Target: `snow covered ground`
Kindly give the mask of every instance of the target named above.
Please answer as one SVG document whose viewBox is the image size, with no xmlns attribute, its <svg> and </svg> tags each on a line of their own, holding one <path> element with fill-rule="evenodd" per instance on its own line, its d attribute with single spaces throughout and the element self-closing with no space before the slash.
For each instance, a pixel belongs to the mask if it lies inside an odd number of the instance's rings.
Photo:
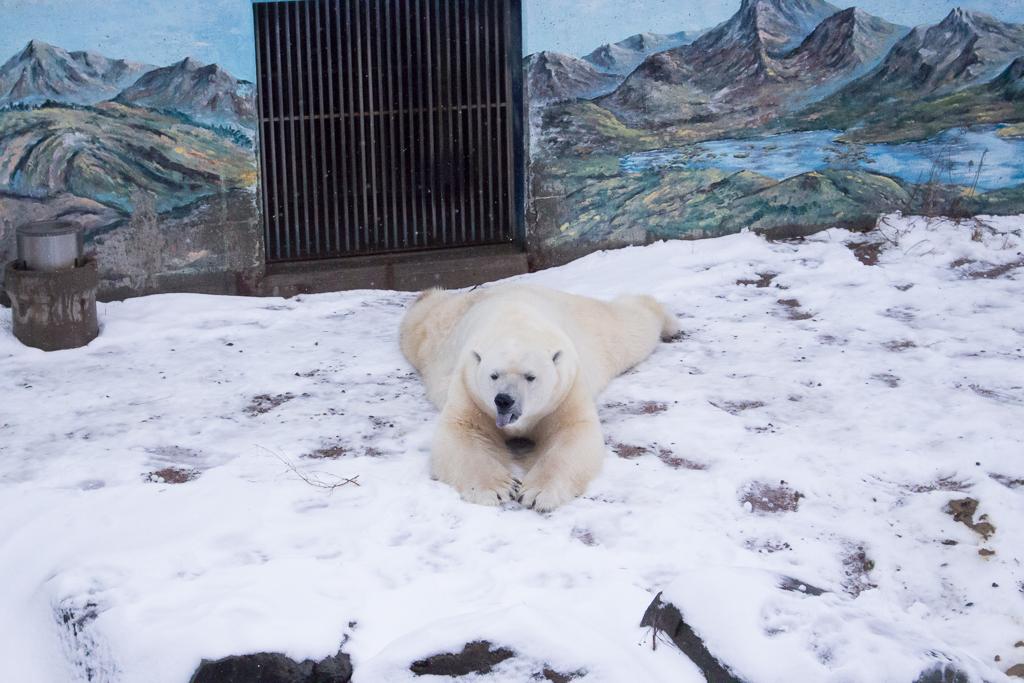
<svg viewBox="0 0 1024 683">
<path fill-rule="evenodd" d="M 65 681 L 185 683 L 201 660 L 265 650 L 316 660 L 343 650 L 351 655 L 357 683 L 414 680 L 409 663 L 483 638 L 518 653 L 479 681 L 525 681 L 542 668 L 585 673 L 585 682 L 704 681 L 697 667 L 638 624 L 651 599 L 661 590 L 731 671 L 749 683 L 808 681 L 910 682 L 935 663 L 950 662 L 974 680 L 999 681 L 1024 655 L 1024 533 L 1024 218 L 988 220 L 987 227 L 889 217 L 881 235 L 828 230 L 802 242 L 770 243 L 750 233 L 704 241 L 663 243 L 588 256 L 567 266 L 517 278 L 599 298 L 626 293 L 652 293 L 680 318 L 685 335 L 612 383 L 598 403 L 609 448 L 605 468 L 583 498 L 550 514 L 466 505 L 449 487 L 429 479 L 426 464 L 436 415 L 396 343 L 397 326 L 412 293 L 363 291 L 269 299 L 165 294 L 100 305 L 101 335 L 85 349 L 46 353 L 22 346 L 11 336 L 11 311 L 0 311 L 0 679 L 23 683 Z M 969 497 L 979 503 L 972 517 L 956 522 L 946 505 Z M 782 576 L 828 592 L 782 591 Z"/>
</svg>

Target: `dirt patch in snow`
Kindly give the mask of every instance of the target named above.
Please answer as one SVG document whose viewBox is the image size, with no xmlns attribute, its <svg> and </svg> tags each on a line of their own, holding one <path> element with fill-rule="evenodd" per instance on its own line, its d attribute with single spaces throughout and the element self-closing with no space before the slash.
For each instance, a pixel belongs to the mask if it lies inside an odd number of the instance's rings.
<svg viewBox="0 0 1024 683">
<path fill-rule="evenodd" d="M 273 397 L 268 394 L 258 395 L 253 398 L 250 404 L 244 411 L 247 415 L 254 416 L 260 414 L 264 414 L 288 401 L 296 397 L 290 393 L 275 395 Z"/>
<path fill-rule="evenodd" d="M 696 462 L 674 455 L 673 451 L 665 447 L 659 447 L 656 456 L 665 464 L 674 469 L 706 470 L 708 465 Z M 652 449 L 647 447 L 618 443 L 612 446 L 618 457 L 623 459 L 630 460 L 652 453 Z"/>
<path fill-rule="evenodd" d="M 147 480 L 154 483 L 181 484 L 196 479 L 200 474 L 197 470 L 170 467 L 147 474 Z"/>
<path fill-rule="evenodd" d="M 902 487 L 910 492 L 919 493 L 924 493 L 936 491 L 954 491 L 958 492 L 968 490 L 972 485 L 965 482 L 959 481 L 952 477 L 942 477 L 935 481 L 922 485 L 906 485 Z"/>
<path fill-rule="evenodd" d="M 768 272 L 769 273 L 758 273 L 759 279 L 757 280 L 737 280 L 736 285 L 747 285 L 745 286 L 753 285 L 758 288 L 762 288 L 769 287 L 777 274 Z"/>
<path fill-rule="evenodd" d="M 740 502 L 745 506 L 749 503 L 751 511 L 762 515 L 797 511 L 800 499 L 804 497 L 803 494 L 790 488 L 785 481 L 780 481 L 780 485 L 773 485 L 763 482 L 754 482 L 741 489 Z"/>
<path fill-rule="evenodd" d="M 806 320 L 814 317 L 813 313 L 801 311 L 800 308 L 800 302 L 796 299 L 781 299 L 776 302 L 782 306 L 786 307 L 788 310 L 788 316 L 790 320 Z"/>
<path fill-rule="evenodd" d="M 351 452 L 349 448 L 339 444 L 320 447 L 305 456 L 314 459 L 335 459 L 343 457 Z"/>
<path fill-rule="evenodd" d="M 987 521 L 988 517 L 986 513 L 979 517 L 979 521 L 975 523 L 973 519 L 979 504 L 978 500 L 970 498 L 950 500 L 944 511 L 953 516 L 954 521 L 962 523 L 966 526 L 980 535 L 987 541 L 995 533 L 996 527 Z"/>
<path fill-rule="evenodd" d="M 872 266 L 876 265 L 884 244 L 885 243 L 861 243 L 857 244 L 851 243 L 847 245 L 853 252 L 858 261 L 867 266 Z"/>
<path fill-rule="evenodd" d="M 868 575 L 875 567 L 875 563 L 867 555 L 863 546 L 856 546 L 843 560 L 844 572 L 846 577 L 842 583 L 844 591 L 853 597 L 857 597 L 862 592 L 871 588 L 876 588 L 877 585 L 870 583 Z"/>
<path fill-rule="evenodd" d="M 974 279 L 994 279 L 1006 274 L 1015 269 L 1024 266 L 1024 259 L 1019 259 L 1016 261 L 999 266 L 968 272 L 968 276 Z"/>
<path fill-rule="evenodd" d="M 416 676 L 429 675 L 439 675 L 455 677 L 467 675 L 471 673 L 484 674 L 490 673 L 492 667 L 515 656 L 515 652 L 506 648 L 498 648 L 491 651 L 492 644 L 487 641 L 475 641 L 466 644 L 460 653 L 442 653 L 412 663 L 410 669 Z"/>
<path fill-rule="evenodd" d="M 759 401 L 715 402 L 708 401 L 714 406 L 732 415 L 737 416 L 742 412 L 746 410 L 764 407 L 766 403 Z"/>
<path fill-rule="evenodd" d="M 1006 475 L 998 474 L 991 474 L 990 472 L 989 476 L 1001 484 L 1009 488 L 1013 489 L 1024 486 L 1024 479 L 1016 479 Z"/>
</svg>

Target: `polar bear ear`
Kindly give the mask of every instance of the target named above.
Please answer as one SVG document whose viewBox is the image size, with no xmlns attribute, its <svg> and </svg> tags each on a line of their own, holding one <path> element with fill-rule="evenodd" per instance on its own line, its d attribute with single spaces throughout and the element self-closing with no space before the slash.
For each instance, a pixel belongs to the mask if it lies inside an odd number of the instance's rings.
<svg viewBox="0 0 1024 683">
<path fill-rule="evenodd" d="M 554 354 L 552 358 L 552 363 L 557 363 L 562 354 L 562 350 L 557 350 Z"/>
<path fill-rule="evenodd" d="M 479 363 L 482 362 L 482 358 L 480 354 L 475 350 L 472 350 L 471 353 L 475 360 L 475 361 Z"/>
</svg>

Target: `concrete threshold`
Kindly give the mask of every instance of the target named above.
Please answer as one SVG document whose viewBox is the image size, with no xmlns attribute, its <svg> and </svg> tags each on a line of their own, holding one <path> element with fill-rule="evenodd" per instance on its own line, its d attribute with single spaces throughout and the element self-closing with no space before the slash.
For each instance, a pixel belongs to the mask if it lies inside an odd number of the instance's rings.
<svg viewBox="0 0 1024 683">
<path fill-rule="evenodd" d="M 258 286 L 258 295 L 289 297 L 300 294 L 329 292 L 356 289 L 383 289 L 407 291 L 417 291 L 437 286 L 452 289 L 472 286 L 528 272 L 526 253 L 514 243 L 402 253 L 348 257 L 344 258 L 267 264 L 265 276 Z"/>
</svg>

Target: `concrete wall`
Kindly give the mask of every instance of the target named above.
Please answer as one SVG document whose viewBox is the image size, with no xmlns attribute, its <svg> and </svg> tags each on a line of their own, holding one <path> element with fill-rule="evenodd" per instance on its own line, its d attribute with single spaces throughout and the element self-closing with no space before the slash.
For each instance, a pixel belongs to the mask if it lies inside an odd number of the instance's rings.
<svg viewBox="0 0 1024 683">
<path fill-rule="evenodd" d="M 674 238 L 709 237 L 751 228 L 776 234 L 797 234 L 831 226 L 870 227 L 879 213 L 896 210 L 949 215 L 1024 212 L 1024 116 L 1024 4 L 994 0 L 967 0 L 963 11 L 946 1 L 911 0 L 895 8 L 880 0 L 870 0 L 860 9 L 830 5 L 822 0 L 734 0 L 712 3 L 653 0 L 527 0 L 524 15 L 524 76 L 528 100 L 528 245 L 534 267 L 557 264 L 596 249 Z M 254 96 L 255 64 L 251 0 L 46 0 L 0 2 L 0 263 L 14 257 L 14 228 L 29 220 L 67 218 L 85 224 L 87 249 L 100 265 L 102 299 L 164 291 L 257 292 L 264 277 Z"/>
</svg>

